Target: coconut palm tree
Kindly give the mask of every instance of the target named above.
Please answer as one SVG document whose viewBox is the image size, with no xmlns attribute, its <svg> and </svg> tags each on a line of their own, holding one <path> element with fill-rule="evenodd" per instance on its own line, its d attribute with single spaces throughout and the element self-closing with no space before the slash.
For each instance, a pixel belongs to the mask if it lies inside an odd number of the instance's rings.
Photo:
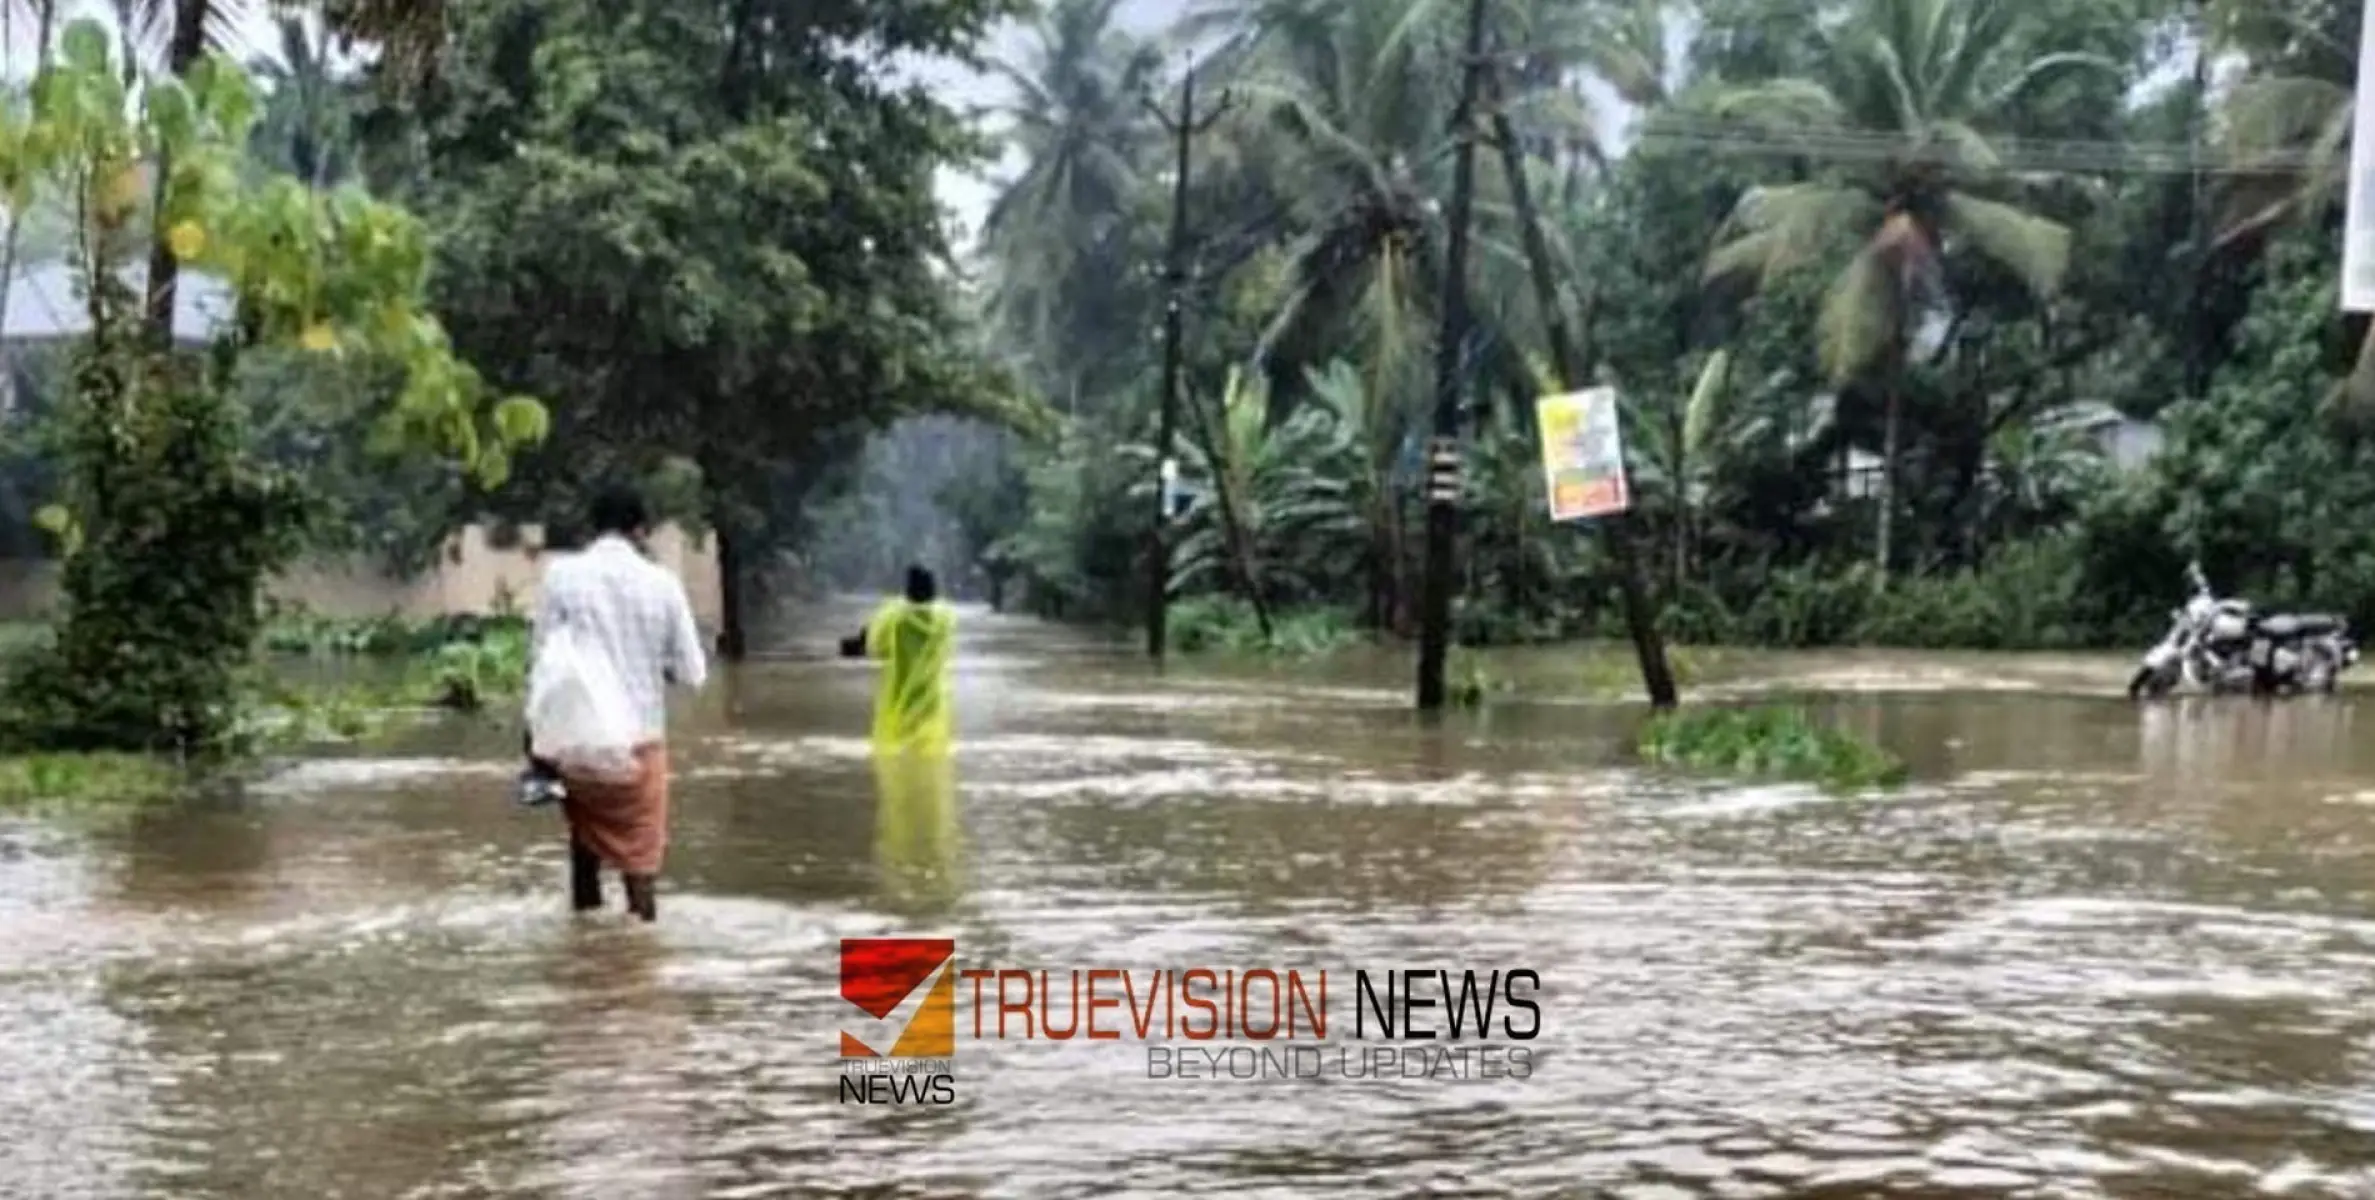
<svg viewBox="0 0 2375 1200">
<path fill-rule="evenodd" d="M 2349 141 L 2352 135 L 2360 6 L 2311 0 L 2211 0 L 2204 14 L 2206 43 L 2246 59 L 2246 74 L 2227 92 L 2217 112 L 2219 150 L 2228 167 L 2214 245 L 2221 249 L 2260 245 L 2276 229 L 2297 223 L 2326 221 L 2343 200 Z M 2361 410 L 2375 407 L 2375 322 L 2361 340 L 2353 370 L 2339 388 L 2336 397 Z"/>
<path fill-rule="evenodd" d="M 1013 89 L 1013 99 L 1001 108 L 1008 143 L 1022 154 L 1023 171 L 994 198 L 984 225 L 985 246 L 997 266 L 996 315 L 1040 345 L 1066 345 L 1076 317 L 1096 315 L 1095 296 L 1133 268 L 1127 245 L 1141 189 L 1142 154 L 1153 143 L 1143 95 L 1157 62 L 1148 49 L 1113 26 L 1119 0 L 1057 0 L 1033 28 L 1033 41 L 1021 62 L 995 61 L 991 69 Z"/>
<path fill-rule="evenodd" d="M 2070 234 L 2065 226 L 1978 192 L 2002 178 L 2004 162 L 1994 139 L 2007 132 L 2023 105 L 2069 73 L 2118 69 L 2097 56 L 2062 53 L 2027 58 L 2016 40 L 2016 7 L 2008 0 L 1861 0 L 1847 19 L 1825 30 L 1821 77 L 1784 79 L 1732 89 L 1712 101 L 1718 118 L 1756 123 L 1775 138 L 1796 139 L 1816 159 L 1854 149 L 1881 161 L 1855 164 L 1833 177 L 1753 189 L 1743 197 L 1705 268 L 1710 281 L 1745 277 L 1760 285 L 1825 253 L 1843 236 L 1860 238 L 1824 301 L 1818 323 L 1820 359 L 1835 383 L 1870 382 L 1882 391 L 1884 470 L 1875 553 L 1883 579 L 1889 565 L 1898 453 L 1900 381 L 1911 333 L 1921 318 L 1944 304 L 1942 257 L 1951 252 L 1973 252 L 2012 272 L 2042 301 L 2057 290 L 2068 265 Z"/>
<path fill-rule="evenodd" d="M 278 60 L 260 59 L 251 65 L 251 73 L 266 83 L 270 92 L 253 136 L 256 153 L 265 161 L 290 172 L 317 190 L 339 182 L 351 172 L 352 142 L 347 125 L 349 117 L 348 98 L 329 68 L 330 33 L 326 27 L 308 28 L 304 21 L 284 14 L 275 22 L 280 51 Z"/>
<path fill-rule="evenodd" d="M 1264 352 L 1294 343 L 1333 343 L 1331 353 L 1309 355 L 1311 366 L 1337 355 L 1349 330 L 1373 369 L 1367 386 L 1386 394 L 1401 392 L 1414 382 L 1435 273 L 1431 258 L 1438 219 L 1433 184 L 1451 141 L 1444 121 L 1452 100 L 1450 60 L 1427 40 L 1404 36 L 1404 12 L 1389 4 L 1336 5 L 1332 0 L 1313 0 L 1334 14 L 1328 21 L 1298 20 L 1269 28 L 1235 83 L 1258 122 L 1254 136 L 1275 139 L 1278 190 L 1288 199 L 1290 290 L 1264 338 Z"/>
<path fill-rule="evenodd" d="M 2285 221 L 2322 218 L 2340 200 L 2356 70 L 2356 5 L 2287 3 L 2281 0 L 2211 0 L 2203 15 L 2202 37 L 2213 51 L 2241 55 L 2246 71 L 2222 99 L 2217 115 L 2219 150 L 2231 169 L 2218 236 L 2222 245 L 2250 239 Z"/>
</svg>

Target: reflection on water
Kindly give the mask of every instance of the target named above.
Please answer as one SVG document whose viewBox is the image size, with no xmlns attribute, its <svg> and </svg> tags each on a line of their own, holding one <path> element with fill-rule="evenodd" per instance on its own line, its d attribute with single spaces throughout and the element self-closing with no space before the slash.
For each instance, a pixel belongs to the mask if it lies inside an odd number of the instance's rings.
<svg viewBox="0 0 2375 1200">
<path fill-rule="evenodd" d="M 2363 1196 L 2375 1181 L 2375 762 L 2351 698 L 2126 702 L 2117 660 L 1805 654 L 1725 659 L 1709 693 L 1843 689 L 1805 702 L 1906 757 L 1915 782 L 1887 796 L 1717 784 L 1642 772 L 1627 760 L 1641 712 L 1583 694 L 1425 721 L 1403 711 L 1408 656 L 1352 657 L 1321 670 L 1172 664 L 1160 681 L 1120 645 L 970 612 L 962 618 L 954 759 L 872 760 L 866 738 L 872 668 L 817 652 L 732 673 L 681 721 L 676 823 L 659 925 L 566 913 L 559 825 L 507 802 L 512 737 L 477 725 L 420 729 L 383 756 L 314 766 L 229 799 L 90 834 L 0 826 L 0 1196 L 44 1197 L 1071 1196 L 1130 1194 L 1657 1196 Z M 1304 1083 L 1154 1080 L 1131 1045 L 961 1043 L 955 1107 L 868 1109 L 838 1103 L 838 939 L 889 934 L 955 936 L 965 962 L 1019 966 L 1532 967 L 1544 976 L 1541 1068 L 1527 1081 Z M 1583 676 L 1568 650 L 1495 664 L 1533 686 Z M 804 625 L 823 649 L 857 614 L 835 610 Z"/>
<path fill-rule="evenodd" d="M 955 763 L 950 755 L 888 752 L 873 755 L 872 768 L 877 790 L 875 860 L 880 874 L 881 900 L 887 911 L 926 917 L 945 911 L 963 891 L 961 832 L 958 819 Z"/>
<path fill-rule="evenodd" d="M 697 1142 L 689 1123 L 689 1106 L 697 1100 L 676 1071 L 690 1047 L 689 1018 L 662 978 L 667 946 L 637 929 L 579 927 L 549 945 L 546 968 L 552 1016 L 543 1061 L 532 1075 L 542 1093 L 530 1107 L 547 1118 L 536 1125 L 542 1171 L 518 1182 L 542 1193 L 592 1197 L 647 1196 L 657 1199 L 700 1196 Z"/>
</svg>

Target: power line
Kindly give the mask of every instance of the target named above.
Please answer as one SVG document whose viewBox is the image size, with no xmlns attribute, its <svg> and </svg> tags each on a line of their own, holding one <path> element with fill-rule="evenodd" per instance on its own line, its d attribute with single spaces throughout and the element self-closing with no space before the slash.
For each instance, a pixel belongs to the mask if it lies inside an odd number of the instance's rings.
<svg viewBox="0 0 2375 1200">
<path fill-rule="evenodd" d="M 1890 131 L 1841 128 L 1799 131 L 1777 129 L 1766 124 L 1668 114 L 1652 119 L 1635 138 L 1635 143 L 1660 147 L 1851 162 L 1885 162 L 1903 159 L 1919 151 L 1954 156 L 1963 149 L 1963 165 L 1978 172 L 2098 174 L 2134 173 L 2239 175 L 2298 174 L 2334 165 L 2333 157 L 2301 149 L 2238 153 L 2171 142 L 2031 139 L 1985 139 L 1985 157 L 1947 140 L 1925 140 Z"/>
</svg>

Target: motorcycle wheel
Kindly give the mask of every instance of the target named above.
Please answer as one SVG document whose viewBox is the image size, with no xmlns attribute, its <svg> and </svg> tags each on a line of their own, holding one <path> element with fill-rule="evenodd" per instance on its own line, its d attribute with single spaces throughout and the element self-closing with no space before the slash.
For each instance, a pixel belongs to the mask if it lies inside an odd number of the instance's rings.
<svg viewBox="0 0 2375 1200">
<path fill-rule="evenodd" d="M 2139 667 L 2128 683 L 2127 694 L 2131 700 L 2147 696 L 2158 697 L 2167 694 L 2173 686 L 2173 681 L 2167 673 L 2157 672 L 2149 667 Z"/>
</svg>

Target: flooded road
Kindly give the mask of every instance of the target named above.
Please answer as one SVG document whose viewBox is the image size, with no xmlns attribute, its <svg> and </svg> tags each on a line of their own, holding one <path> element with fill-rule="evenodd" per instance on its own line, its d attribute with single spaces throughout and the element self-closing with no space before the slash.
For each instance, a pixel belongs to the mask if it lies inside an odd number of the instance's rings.
<svg viewBox="0 0 2375 1200">
<path fill-rule="evenodd" d="M 1158 684 L 1129 650 L 1032 623 L 968 614 L 959 668 L 961 746 L 953 784 L 876 779 L 866 749 L 870 669 L 830 660 L 764 662 L 725 677 L 681 716 L 674 839 L 656 927 L 589 918 L 566 914 L 558 816 L 510 806 L 513 730 L 424 727 L 368 757 L 310 764 L 248 794 L 94 831 L 0 824 L 0 1195 L 47 1198 L 1345 1195 L 1698 1197 L 2375 1195 L 2375 737 L 2354 699 L 2129 705 L 2120 661 L 1727 655 L 1699 694 L 1738 694 L 1781 681 L 1861 691 L 1822 706 L 1915 764 L 1913 787 L 1865 799 L 1646 776 L 1624 761 L 1640 712 L 1556 687 L 1571 664 L 1546 652 L 1499 663 L 1535 697 L 1427 726 L 1408 713 L 1406 653 L 1319 667 L 1175 668 Z M 952 1107 L 840 1104 L 839 938 L 953 936 L 965 963 L 1034 968 L 1327 967 L 1343 994 L 1352 968 L 1531 968 L 1543 979 L 1537 1065 L 1528 1079 L 1150 1080 L 1144 1048 L 1128 1042 L 960 1041 Z"/>
</svg>

